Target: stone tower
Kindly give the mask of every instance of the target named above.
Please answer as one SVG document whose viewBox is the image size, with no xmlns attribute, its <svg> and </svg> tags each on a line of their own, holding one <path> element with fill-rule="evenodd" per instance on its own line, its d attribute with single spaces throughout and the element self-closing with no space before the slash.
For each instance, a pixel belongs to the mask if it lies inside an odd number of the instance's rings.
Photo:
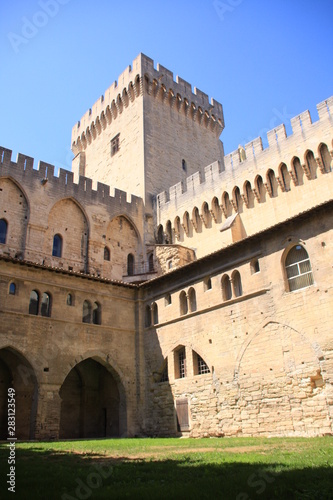
<svg viewBox="0 0 333 500">
<path fill-rule="evenodd" d="M 205 166 L 217 160 L 223 169 L 223 146 L 219 138 L 224 126 L 222 105 L 212 99 L 210 103 L 207 95 L 195 88 L 193 93 L 190 84 L 178 77 L 174 81 L 172 72 L 158 64 L 155 70 L 153 60 L 140 53 L 131 66 L 127 68 L 96 103 L 85 114 L 72 130 L 72 149 L 75 155 L 72 168 L 75 176 L 82 175 L 140 197 L 144 200 L 146 214 L 152 214 L 153 202 L 154 197 L 163 190 L 182 181 L 187 177 L 199 171 Z"/>
</svg>

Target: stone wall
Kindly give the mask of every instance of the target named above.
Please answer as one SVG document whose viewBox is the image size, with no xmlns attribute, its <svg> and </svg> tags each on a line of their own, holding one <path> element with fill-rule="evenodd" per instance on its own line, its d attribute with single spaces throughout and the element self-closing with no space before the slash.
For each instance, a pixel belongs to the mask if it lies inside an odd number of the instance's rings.
<svg viewBox="0 0 333 500">
<path fill-rule="evenodd" d="M 172 72 L 159 64 L 154 69 L 154 61 L 142 54 L 140 54 L 104 94 L 85 114 L 72 130 L 72 149 L 76 156 L 73 162 L 73 170 L 76 179 L 80 174 L 118 188 L 143 198 L 148 213 L 153 214 L 152 197 L 166 187 L 184 179 L 212 161 L 218 160 L 223 161 L 223 144 L 218 140 L 224 126 L 222 105 L 195 88 L 193 93 L 191 85 L 178 77 L 174 81 Z M 119 150 L 113 155 L 111 142 L 119 133 Z"/>
<path fill-rule="evenodd" d="M 332 235 L 332 206 L 325 204 L 321 210 L 311 211 L 303 217 L 296 217 L 288 223 L 276 225 L 276 229 L 264 232 L 160 278 L 149 286 L 142 284 L 148 302 L 153 298 L 158 307 L 159 323 L 145 329 L 145 350 L 147 362 L 147 429 L 156 434 L 170 432 L 176 433 L 175 405 L 178 399 L 188 399 L 190 427 L 185 433 L 193 436 L 216 435 L 316 435 L 332 432 L 333 376 L 331 327 L 332 293 L 331 247 L 328 243 Z M 285 253 L 295 244 L 304 245 L 311 261 L 314 285 L 289 293 L 284 266 Z M 178 348 L 185 346 L 187 369 L 187 376 L 179 379 L 175 366 Z M 180 296 L 183 291 L 190 302 L 190 288 L 196 291 L 196 308 L 181 315 Z M 232 298 L 224 301 L 222 290 L 223 277 L 231 277 Z M 204 360 L 211 373 L 195 374 L 196 353 Z M 241 274 L 241 293 L 237 295 L 235 270 Z M 163 381 L 166 359 L 168 367 L 169 382 Z M 165 296 L 171 292 L 171 303 L 166 303 Z M 260 270 L 252 265 L 258 260 Z M 157 420 L 148 416 L 154 415 L 157 408 Z M 207 277 L 212 281 L 207 288 Z"/>
<path fill-rule="evenodd" d="M 228 244 L 233 240 L 228 230 L 221 233 L 221 229 L 229 217 L 238 213 L 242 223 L 242 237 L 251 235 L 268 227 L 274 223 L 285 220 L 305 210 L 330 199 L 332 195 L 331 186 L 333 143 L 333 124 L 331 116 L 333 111 L 333 97 L 317 105 L 320 120 L 312 122 L 308 111 L 292 119 L 293 134 L 286 138 L 284 125 L 268 133 L 269 147 L 263 150 L 261 138 L 247 145 L 242 156 L 238 150 L 224 157 L 224 168 L 222 172 L 218 162 L 205 166 L 204 175 L 197 173 L 188 177 L 183 183 L 172 186 L 157 196 L 157 221 L 164 229 L 171 224 L 172 242 L 196 249 L 196 253 L 199 258 Z M 262 189 L 258 188 L 258 177 L 262 178 Z M 186 214 L 188 214 L 189 224 L 184 223 Z M 177 228 L 177 218 L 180 222 Z M 297 158 L 299 163 L 294 163 Z"/>
<path fill-rule="evenodd" d="M 122 419 L 119 425 L 119 435 L 133 435 L 139 432 L 139 424 L 137 418 L 137 393 L 140 393 L 137 369 L 140 359 L 135 321 L 135 289 L 130 285 L 118 285 L 65 272 L 55 271 L 41 266 L 10 261 L 1 260 L 0 293 L 0 314 L 1 318 L 0 339 L 0 364 L 3 370 L 9 370 L 18 394 L 25 390 L 30 390 L 30 403 L 22 399 L 18 406 L 18 414 L 30 413 L 32 396 L 36 405 L 32 436 L 39 438 L 54 438 L 59 436 L 61 413 L 61 388 L 70 372 L 86 360 L 93 360 L 97 366 L 109 373 L 119 393 L 119 413 L 115 416 Z M 49 317 L 42 317 L 40 305 L 36 316 L 29 313 L 29 298 L 32 290 L 37 290 L 41 299 L 43 292 L 47 292 L 51 298 L 51 311 Z M 83 304 L 87 299 L 93 306 L 96 301 L 100 306 L 100 324 L 94 324 L 91 316 L 89 323 L 83 323 Z M 9 293 L 9 283 L 14 283 L 16 287 L 15 294 Z M 28 439 L 31 435 L 27 430 L 23 430 L 22 438 Z M 68 294 L 71 294 L 71 305 L 68 304 Z M 38 390 L 38 395 L 33 392 L 34 384 Z M 103 405 L 107 408 L 112 406 L 110 402 Z M 67 419 L 71 419 L 72 412 L 68 412 Z M 72 405 L 76 402 L 73 392 Z M 93 374 L 87 378 L 93 381 Z M 29 418 L 25 419 L 29 428 Z M 86 421 L 90 417 L 88 410 Z M 87 402 L 90 397 L 86 394 Z"/>
<path fill-rule="evenodd" d="M 0 194 L 1 198 L 0 217 L 5 219 L 9 225 L 6 243 L 0 245 L 0 253 L 55 267 L 99 275 L 108 278 L 121 280 L 127 272 L 127 257 L 129 253 L 133 254 L 137 263 L 141 265 L 147 261 L 144 243 L 150 237 L 144 235 L 144 209 L 142 200 L 134 196 L 128 199 L 126 193 L 115 189 L 114 196 L 110 196 L 110 187 L 99 183 L 96 191 L 92 189 L 92 181 L 81 176 L 78 184 L 73 183 L 73 173 L 60 170 L 59 177 L 54 176 L 54 167 L 41 162 L 38 169 L 33 169 L 33 159 L 19 154 L 17 162 L 11 161 L 11 151 L 0 147 Z M 63 246 L 61 258 L 52 255 L 53 239 L 56 234 L 61 235 Z M 105 261 L 104 254 L 105 246 L 110 251 L 110 260 Z"/>
</svg>

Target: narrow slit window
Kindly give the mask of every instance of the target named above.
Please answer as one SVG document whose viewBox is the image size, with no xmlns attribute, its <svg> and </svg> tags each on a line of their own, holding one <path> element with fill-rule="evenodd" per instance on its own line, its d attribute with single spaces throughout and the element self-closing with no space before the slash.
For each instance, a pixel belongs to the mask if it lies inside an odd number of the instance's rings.
<svg viewBox="0 0 333 500">
<path fill-rule="evenodd" d="M 117 134 L 113 139 L 112 137 L 111 144 L 111 157 L 112 157 L 119 151 L 120 145 L 119 138 L 120 134 Z"/>
<path fill-rule="evenodd" d="M 57 234 L 56 234 L 53 239 L 53 243 L 52 256 L 57 257 L 61 257 L 62 255 L 62 239 L 61 235 Z"/>
<path fill-rule="evenodd" d="M 0 219 L 0 242 L 1 244 L 5 244 L 6 242 L 8 225 L 6 220 L 4 219 Z"/>
</svg>

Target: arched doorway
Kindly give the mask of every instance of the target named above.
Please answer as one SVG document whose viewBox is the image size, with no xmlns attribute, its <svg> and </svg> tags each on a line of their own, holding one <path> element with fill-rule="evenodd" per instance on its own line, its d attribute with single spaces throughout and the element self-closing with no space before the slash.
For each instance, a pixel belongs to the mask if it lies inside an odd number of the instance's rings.
<svg viewBox="0 0 333 500">
<path fill-rule="evenodd" d="M 36 377 L 33 369 L 29 362 L 21 354 L 11 347 L 0 349 L 0 439 L 7 439 L 8 435 L 8 412 L 7 408 L 8 392 L 8 388 L 13 388 L 15 392 L 15 438 L 24 440 L 34 439 L 35 435 L 36 416 L 38 396 L 38 389 Z"/>
<path fill-rule="evenodd" d="M 126 409 L 124 392 L 116 372 L 109 371 L 100 363 L 91 358 L 89 358 L 77 364 L 69 373 L 60 388 L 61 410 L 59 438 L 66 438 L 116 437 L 124 435 L 126 431 Z"/>
</svg>

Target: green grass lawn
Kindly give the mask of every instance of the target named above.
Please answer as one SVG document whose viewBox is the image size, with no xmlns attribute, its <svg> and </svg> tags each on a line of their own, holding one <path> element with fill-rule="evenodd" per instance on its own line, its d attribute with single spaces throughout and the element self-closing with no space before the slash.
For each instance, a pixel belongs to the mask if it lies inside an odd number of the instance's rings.
<svg viewBox="0 0 333 500">
<path fill-rule="evenodd" d="M 7 482 L 9 449 L 6 443 L 0 443 L 0 498 L 31 499 L 83 500 L 88 498 L 113 499 L 131 498 L 140 499 L 233 499 L 237 500 L 264 499 L 333 499 L 333 437 L 316 438 L 231 438 L 191 439 L 117 439 L 17 443 L 15 453 L 15 475 L 16 483 L 15 494 L 7 492 Z"/>
</svg>

